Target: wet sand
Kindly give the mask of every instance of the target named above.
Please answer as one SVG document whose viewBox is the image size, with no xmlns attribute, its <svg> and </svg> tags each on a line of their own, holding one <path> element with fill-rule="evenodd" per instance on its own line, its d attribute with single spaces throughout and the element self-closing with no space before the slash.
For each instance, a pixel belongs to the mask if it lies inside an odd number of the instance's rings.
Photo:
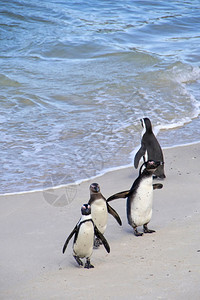
<svg viewBox="0 0 200 300">
<path fill-rule="evenodd" d="M 157 231 L 152 234 L 145 234 L 141 237 L 134 236 L 133 231 L 127 223 L 126 214 L 126 199 L 119 199 L 109 203 L 118 211 L 124 225 L 119 226 L 114 218 L 110 215 L 105 236 L 110 245 L 111 251 L 109 255 L 103 247 L 94 251 L 90 262 L 96 267 L 89 270 L 79 267 L 72 256 L 72 240 L 63 256 L 62 251 L 65 240 L 79 219 L 81 205 L 89 200 L 89 185 L 93 182 L 98 182 L 101 187 L 101 192 L 106 198 L 115 193 L 130 188 L 138 173 L 134 168 L 125 168 L 117 171 L 109 172 L 104 175 L 77 185 L 64 187 L 57 189 L 53 188 L 47 191 L 25 193 L 0 196 L 0 234 L 1 238 L 0 257 L 0 299 L 38 299 L 168 299 L 200 299 L 200 202 L 200 144 L 164 149 L 166 180 L 154 182 L 163 182 L 163 189 L 154 191 L 153 217 L 148 227 Z"/>
</svg>

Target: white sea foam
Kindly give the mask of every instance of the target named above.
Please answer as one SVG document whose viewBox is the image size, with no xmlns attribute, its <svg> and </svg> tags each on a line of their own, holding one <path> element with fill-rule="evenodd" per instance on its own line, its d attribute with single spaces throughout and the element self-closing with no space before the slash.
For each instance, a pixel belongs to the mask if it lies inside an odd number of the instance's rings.
<svg viewBox="0 0 200 300">
<path fill-rule="evenodd" d="M 0 123 L 1 145 L 0 150 L 2 172 L 0 173 L 1 193 L 6 192 L 40 189 L 53 185 L 58 187 L 62 183 L 80 182 L 85 178 L 94 178 L 103 172 L 131 164 L 136 147 L 141 143 L 141 127 L 139 119 L 149 116 L 162 147 L 193 142 L 198 139 L 197 127 L 200 110 L 199 88 L 200 72 L 199 66 L 200 54 L 199 32 L 197 27 L 193 26 L 193 18 L 198 17 L 198 6 L 196 2 L 189 5 L 185 3 L 178 7 L 174 6 L 168 7 L 164 1 L 159 2 L 156 9 L 153 3 L 136 1 L 129 7 L 121 0 L 103 7 L 99 1 L 89 3 L 57 2 L 52 4 L 46 0 L 26 6 L 19 12 L 20 2 L 16 0 L 14 4 L 8 1 L 2 22 L 1 65 L 0 84 L 1 110 Z M 10 35 L 10 27 L 19 17 L 21 24 L 15 26 L 15 35 Z M 171 17 L 163 19 L 169 12 Z M 19 50 L 17 41 L 21 41 Z M 178 12 L 180 18 L 175 18 Z M 26 23 L 27 18 L 32 22 Z M 188 26 L 182 26 L 187 22 Z M 48 24 L 48 28 L 43 24 Z"/>
</svg>

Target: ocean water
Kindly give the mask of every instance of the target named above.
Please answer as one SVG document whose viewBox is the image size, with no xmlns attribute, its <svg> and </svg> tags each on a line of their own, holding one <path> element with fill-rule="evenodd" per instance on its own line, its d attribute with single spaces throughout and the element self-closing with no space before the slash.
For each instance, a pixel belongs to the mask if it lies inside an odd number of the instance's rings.
<svg viewBox="0 0 200 300">
<path fill-rule="evenodd" d="M 110 168 L 118 168 L 132 164 L 135 150 L 140 145 L 141 133 L 140 117 L 149 117 L 162 147 L 171 147 L 175 145 L 186 144 L 200 141 L 200 27 L 200 12 L 199 1 L 134 1 L 127 0 L 109 1 L 101 0 L 79 1 L 20 0 L 4 1 L 0 0 L 0 156 L 1 160 L 0 183 L 0 194 L 34 190 L 76 182 L 95 176 Z"/>
</svg>

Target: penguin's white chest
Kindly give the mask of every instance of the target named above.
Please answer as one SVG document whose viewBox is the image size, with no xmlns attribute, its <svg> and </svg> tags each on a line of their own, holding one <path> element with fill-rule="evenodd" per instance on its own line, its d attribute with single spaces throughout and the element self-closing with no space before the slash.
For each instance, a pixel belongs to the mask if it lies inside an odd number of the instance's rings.
<svg viewBox="0 0 200 300">
<path fill-rule="evenodd" d="M 90 257 L 93 251 L 94 235 L 94 227 L 92 222 L 90 221 L 84 223 L 80 225 L 78 236 L 75 243 L 74 244 L 73 249 L 75 254 L 81 258 L 88 257 Z"/>
<path fill-rule="evenodd" d="M 152 177 L 142 180 L 142 181 L 139 186 L 135 195 L 131 208 L 131 215 L 132 219 L 137 226 L 140 226 L 145 224 L 149 222 L 152 216 L 153 195 Z"/>
<path fill-rule="evenodd" d="M 92 218 L 95 224 L 99 230 L 102 234 L 105 232 L 107 224 L 107 220 L 108 216 L 107 207 L 106 201 L 103 199 L 98 199 L 94 201 L 91 206 L 91 212 Z"/>
</svg>

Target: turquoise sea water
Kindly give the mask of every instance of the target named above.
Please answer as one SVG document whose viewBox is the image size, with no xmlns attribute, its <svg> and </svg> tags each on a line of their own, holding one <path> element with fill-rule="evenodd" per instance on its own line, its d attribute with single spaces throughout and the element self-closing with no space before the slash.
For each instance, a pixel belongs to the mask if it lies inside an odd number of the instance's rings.
<svg viewBox="0 0 200 300">
<path fill-rule="evenodd" d="M 0 148 L 1 166 L 0 179 L 1 183 L 0 194 L 32 190 L 74 182 L 94 176 L 109 168 L 117 168 L 132 163 L 134 149 L 140 144 L 141 130 L 139 119 L 145 116 L 150 118 L 160 143 L 164 147 L 196 142 L 200 140 L 200 97 L 199 93 L 200 81 L 200 12 L 199 1 L 99 1 L 0 1 Z"/>
</svg>

